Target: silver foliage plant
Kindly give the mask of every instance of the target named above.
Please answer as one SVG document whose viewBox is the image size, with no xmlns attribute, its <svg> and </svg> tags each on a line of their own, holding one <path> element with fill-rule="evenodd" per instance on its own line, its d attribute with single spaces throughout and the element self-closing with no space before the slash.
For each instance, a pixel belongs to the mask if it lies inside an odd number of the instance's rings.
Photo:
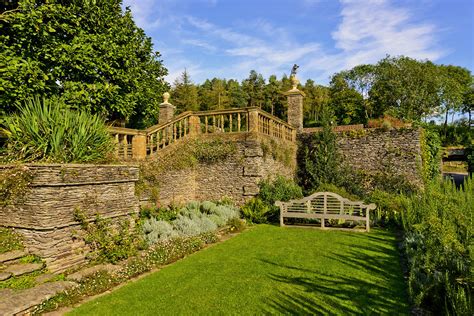
<svg viewBox="0 0 474 316">
<path fill-rule="evenodd" d="M 240 214 L 238 207 L 228 204 L 217 204 L 209 201 L 205 201 L 201 203 L 193 200 L 180 210 L 177 218 L 170 222 L 163 220 L 158 220 L 153 217 L 144 221 L 143 227 L 143 231 L 146 240 L 149 244 L 153 244 L 162 241 L 178 237 L 184 237 L 195 236 L 200 234 L 214 231 L 221 227 L 226 225 L 228 221 L 235 218 L 239 218 Z"/>
</svg>

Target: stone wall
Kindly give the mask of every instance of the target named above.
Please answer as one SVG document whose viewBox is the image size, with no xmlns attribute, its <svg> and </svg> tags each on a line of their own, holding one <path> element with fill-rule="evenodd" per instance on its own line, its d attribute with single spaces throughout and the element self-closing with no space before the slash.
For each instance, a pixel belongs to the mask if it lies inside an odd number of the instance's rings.
<svg viewBox="0 0 474 316">
<path fill-rule="evenodd" d="M 403 176 L 412 184 L 416 186 L 422 185 L 421 164 L 422 163 L 420 138 L 422 130 L 414 128 L 402 128 L 398 129 L 383 130 L 379 129 L 367 129 L 356 132 L 338 133 L 338 144 L 346 162 L 356 169 L 362 170 L 372 174 L 379 172 L 388 172 L 396 176 Z"/>
<path fill-rule="evenodd" d="M 247 200 L 258 193 L 258 182 L 262 179 L 280 174 L 288 178 L 294 178 L 296 169 L 296 145 L 282 140 L 277 141 L 265 136 L 252 133 L 226 134 L 200 135 L 202 139 L 212 140 L 214 137 L 224 141 L 231 141 L 236 147 L 234 153 L 225 159 L 209 163 L 199 162 L 193 166 L 177 170 L 176 168 L 162 170 L 156 175 L 158 191 L 157 199 L 159 204 L 164 205 L 172 203 L 179 203 L 192 200 L 217 200 L 225 196 L 229 197 L 238 204 L 242 204 Z M 180 156 L 179 143 L 169 148 L 178 160 Z M 143 199 L 143 203 L 152 202 L 149 196 Z"/>
<path fill-rule="evenodd" d="M 90 220 L 99 214 L 104 218 L 118 219 L 139 212 L 139 202 L 135 195 L 135 184 L 139 176 L 139 168 L 134 166 L 92 165 L 70 165 L 27 165 L 33 176 L 28 192 L 20 199 L 14 201 L 6 206 L 0 208 L 0 226 L 13 227 L 24 236 L 24 243 L 29 252 L 40 256 L 45 259 L 48 269 L 53 272 L 63 271 L 78 264 L 84 263 L 88 248 L 80 238 L 72 238 L 75 232 L 80 231 L 80 227 L 74 219 L 75 210 L 81 210 Z M 10 166 L 0 166 L 0 172 L 7 170 Z"/>
</svg>

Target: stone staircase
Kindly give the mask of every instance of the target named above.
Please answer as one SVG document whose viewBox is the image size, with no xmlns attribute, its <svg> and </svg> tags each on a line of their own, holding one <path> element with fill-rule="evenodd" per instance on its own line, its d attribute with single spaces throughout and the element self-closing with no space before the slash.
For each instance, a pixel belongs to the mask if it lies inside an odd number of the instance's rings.
<svg viewBox="0 0 474 316">
<path fill-rule="evenodd" d="M 36 306 L 46 300 L 58 293 L 76 285 L 76 283 L 68 281 L 64 281 L 48 282 L 55 276 L 48 274 L 41 274 L 35 277 L 36 286 L 31 288 L 19 290 L 8 288 L 0 288 L 0 315 L 21 315 L 26 314 Z M 24 263 L 20 260 L 30 254 L 22 250 L 15 250 L 6 253 L 0 254 L 0 286 L 11 280 L 18 277 L 27 276 L 35 272 L 40 271 L 44 268 L 44 263 Z"/>
<path fill-rule="evenodd" d="M 20 276 L 37 271 L 42 269 L 44 265 L 41 263 L 21 263 L 20 259 L 28 255 L 28 253 L 22 250 L 15 250 L 6 253 L 0 254 L 0 281 L 4 281 L 9 279 L 12 277 L 16 277 Z"/>
</svg>

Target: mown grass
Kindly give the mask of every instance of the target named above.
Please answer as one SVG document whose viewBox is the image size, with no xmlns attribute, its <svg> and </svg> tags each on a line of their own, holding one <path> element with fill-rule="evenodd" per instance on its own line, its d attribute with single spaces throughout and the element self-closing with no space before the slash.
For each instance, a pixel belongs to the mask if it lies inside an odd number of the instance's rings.
<svg viewBox="0 0 474 316">
<path fill-rule="evenodd" d="M 408 314 L 408 303 L 406 287 L 401 270 L 395 238 L 390 232 L 375 229 L 370 234 L 297 228 L 283 228 L 266 225 L 261 225 L 225 242 L 206 249 L 135 282 L 129 284 L 109 294 L 91 301 L 72 311 L 71 315 L 115 315 L 240 314 L 294 313 L 299 314 Z"/>
</svg>

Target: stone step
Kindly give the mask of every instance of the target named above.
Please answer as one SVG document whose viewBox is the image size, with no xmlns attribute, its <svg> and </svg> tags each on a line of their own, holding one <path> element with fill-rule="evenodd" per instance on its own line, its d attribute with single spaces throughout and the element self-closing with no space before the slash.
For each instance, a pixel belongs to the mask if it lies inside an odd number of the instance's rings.
<svg viewBox="0 0 474 316">
<path fill-rule="evenodd" d="M 2 281 L 6 280 L 12 276 L 12 273 L 8 272 L 6 272 L 0 271 L 0 281 Z"/>
<path fill-rule="evenodd" d="M 14 276 L 19 276 L 24 274 L 33 272 L 39 270 L 43 268 L 43 264 L 41 263 L 27 263 L 25 264 L 16 264 L 8 266 L 3 272 L 11 273 Z"/>
<path fill-rule="evenodd" d="M 16 250 L 8 252 L 1 254 L 0 255 L 0 263 L 2 263 L 18 259 L 28 254 L 28 253 L 22 250 Z"/>
<path fill-rule="evenodd" d="M 52 297 L 56 294 L 77 286 L 76 283 L 68 281 L 58 281 L 56 282 L 51 282 L 42 284 L 33 288 L 17 291 L 7 291 L 0 296 L 0 315 L 13 315 L 22 313 L 26 313 L 44 301 Z"/>
</svg>

